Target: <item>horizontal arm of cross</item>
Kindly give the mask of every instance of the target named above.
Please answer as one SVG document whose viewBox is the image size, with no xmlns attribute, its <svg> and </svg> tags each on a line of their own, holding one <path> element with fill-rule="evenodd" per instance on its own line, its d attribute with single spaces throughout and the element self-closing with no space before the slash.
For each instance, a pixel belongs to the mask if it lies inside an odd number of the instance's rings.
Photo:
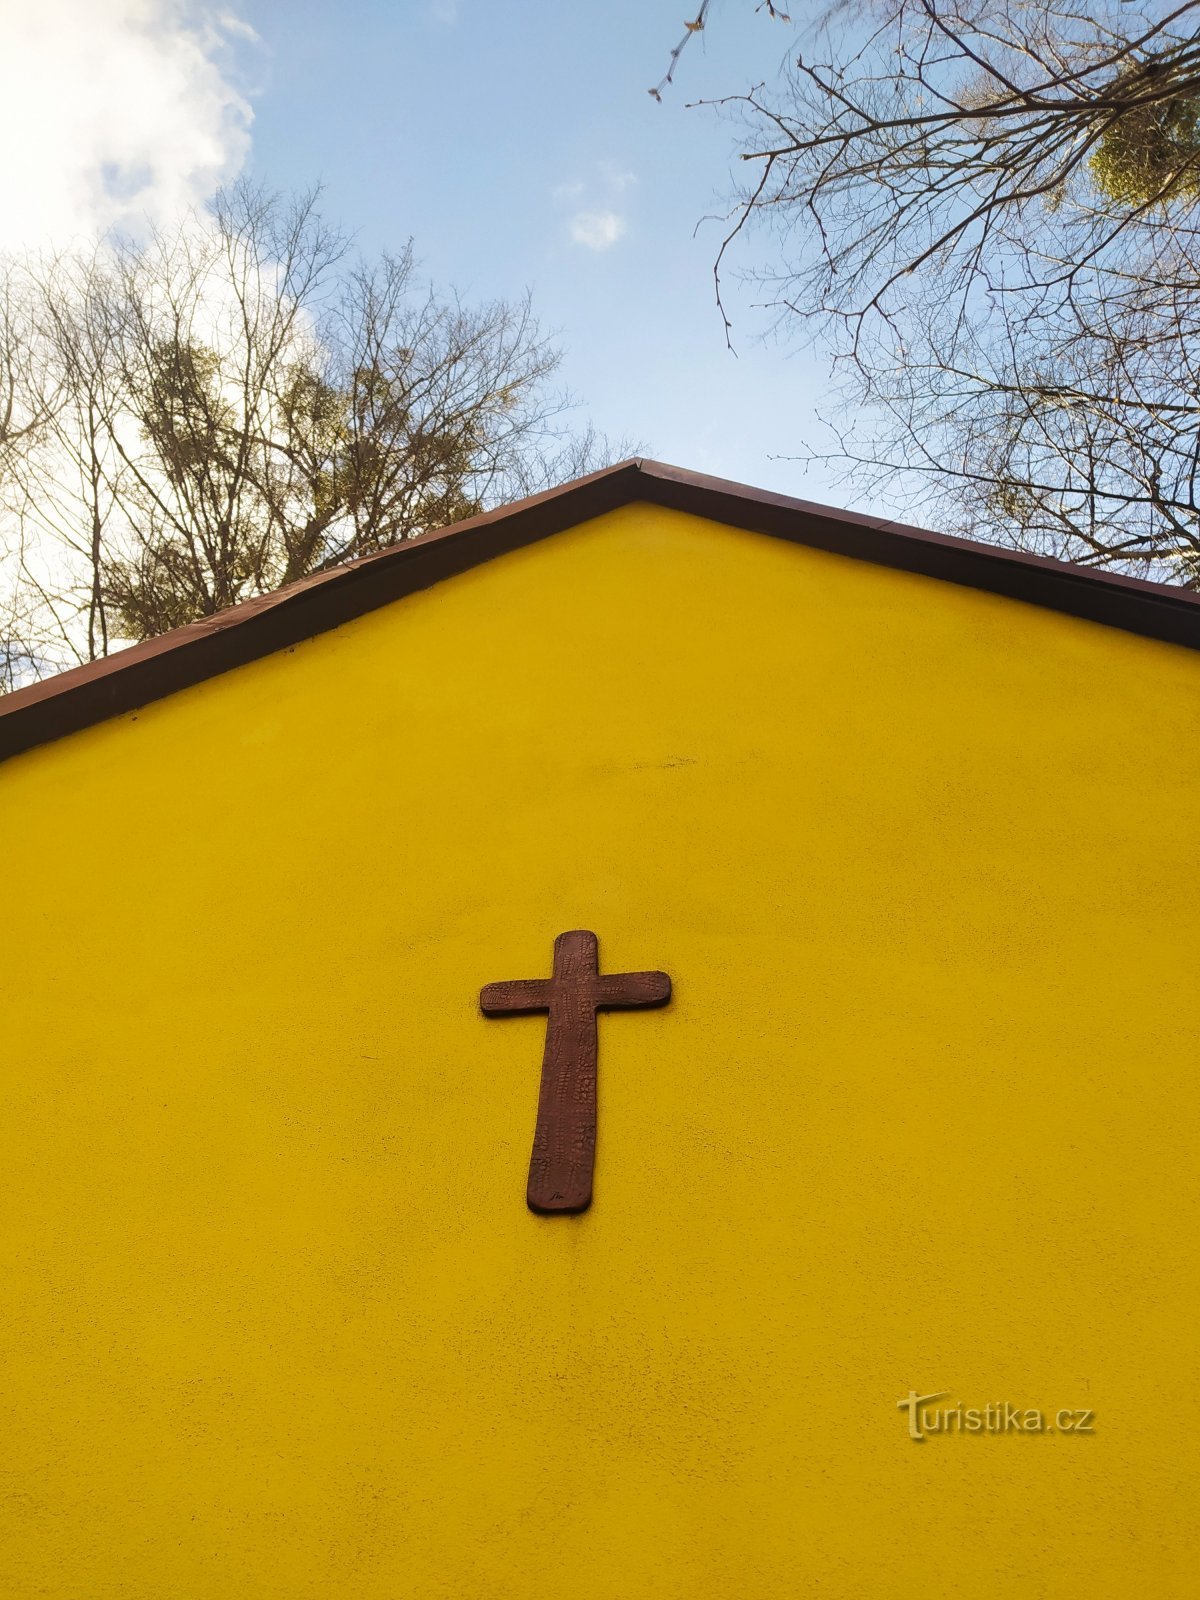
<svg viewBox="0 0 1200 1600">
<path fill-rule="evenodd" d="M 600 975 L 595 981 L 596 1004 L 598 1008 L 627 1008 L 656 1006 L 666 1004 L 671 996 L 671 979 L 661 970 Z"/>
<path fill-rule="evenodd" d="M 552 983 L 547 979 L 530 979 L 495 982 L 485 985 L 480 992 L 480 1006 L 485 1015 L 497 1015 L 550 1010 Z"/>
</svg>

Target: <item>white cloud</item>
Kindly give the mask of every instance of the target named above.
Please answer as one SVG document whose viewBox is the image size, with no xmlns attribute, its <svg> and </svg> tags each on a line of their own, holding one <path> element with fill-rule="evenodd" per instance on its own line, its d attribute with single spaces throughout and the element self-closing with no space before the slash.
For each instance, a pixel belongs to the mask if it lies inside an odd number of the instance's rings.
<svg viewBox="0 0 1200 1600">
<path fill-rule="evenodd" d="M 618 194 L 638 182 L 637 175 L 631 171 L 620 168 L 614 163 L 610 161 L 603 161 L 598 164 L 605 182 L 612 193 Z"/>
<path fill-rule="evenodd" d="M 569 230 L 572 241 L 590 250 L 601 251 L 611 248 L 626 232 L 626 217 L 609 205 L 600 204 L 576 210 L 570 220 Z M 612 202 L 638 181 L 636 175 L 608 160 L 595 162 L 597 177 L 586 183 L 580 177 L 565 181 L 553 188 L 552 197 L 560 203 L 579 199 L 586 193 L 589 200 L 605 198 Z"/>
<path fill-rule="evenodd" d="M 73 237 L 150 217 L 160 222 L 207 198 L 240 169 L 248 152 L 252 112 L 247 98 L 228 78 L 230 41 L 254 40 L 253 30 L 228 12 L 196 0 L 0 0 L 3 35 L 0 75 L 0 249 L 67 242 Z"/>
<path fill-rule="evenodd" d="M 571 220 L 570 227 L 571 238 L 574 242 L 594 251 L 603 251 L 615 244 L 624 234 L 626 226 L 625 219 L 611 210 L 595 211 L 578 211 Z"/>
<path fill-rule="evenodd" d="M 458 19 L 458 0 L 433 0 L 431 9 L 434 20 L 447 25 L 454 25 Z"/>
</svg>

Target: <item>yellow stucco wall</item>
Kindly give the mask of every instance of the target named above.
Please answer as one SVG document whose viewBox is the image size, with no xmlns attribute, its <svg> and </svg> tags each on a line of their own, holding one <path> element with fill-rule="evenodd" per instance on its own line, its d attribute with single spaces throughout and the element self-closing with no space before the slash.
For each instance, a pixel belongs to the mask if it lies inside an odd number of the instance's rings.
<svg viewBox="0 0 1200 1600">
<path fill-rule="evenodd" d="M 509 556 L 308 643 L 0 767 L 6 945 L 0 976 L 0 1595 L 102 1600 L 355 1596 L 355 1600 L 695 1600 L 699 1597 L 1181 1597 L 1194 1594 L 1200 1424 L 1196 1402 L 1200 655 L 989 596 L 636 505 Z M 596 1203 L 582 1219 L 537 1219 L 523 1204 L 544 1022 L 479 1016 L 481 983 L 548 972 L 554 934 L 593 927 L 606 969 L 664 967 L 676 982 L 670 1009 L 602 1017 Z M 1093 1434 L 909 1436 L 897 1401 L 912 1389 L 963 1404 L 1095 1410 Z"/>
</svg>

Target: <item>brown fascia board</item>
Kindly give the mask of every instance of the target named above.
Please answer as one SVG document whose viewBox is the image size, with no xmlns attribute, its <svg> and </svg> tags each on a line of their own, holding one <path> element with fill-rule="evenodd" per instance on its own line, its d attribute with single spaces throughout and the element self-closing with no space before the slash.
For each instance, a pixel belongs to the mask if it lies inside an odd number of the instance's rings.
<svg viewBox="0 0 1200 1600">
<path fill-rule="evenodd" d="M 285 648 L 489 560 L 631 502 L 647 502 L 857 559 L 976 588 L 1189 648 L 1200 649 L 1200 595 L 1171 586 L 1089 571 L 1069 564 L 834 509 L 635 458 L 536 496 L 365 557 L 0 698 L 0 760 L 133 709 L 235 667 Z"/>
</svg>

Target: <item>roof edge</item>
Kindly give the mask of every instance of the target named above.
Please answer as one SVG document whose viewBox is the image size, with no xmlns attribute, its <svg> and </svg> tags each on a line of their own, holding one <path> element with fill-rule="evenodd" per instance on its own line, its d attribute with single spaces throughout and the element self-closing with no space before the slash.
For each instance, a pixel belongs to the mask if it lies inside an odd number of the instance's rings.
<svg viewBox="0 0 1200 1600">
<path fill-rule="evenodd" d="M 896 521 L 840 510 L 646 460 L 639 462 L 647 500 L 831 552 L 991 592 L 1186 647 L 1200 649 L 1200 593 L 1172 585 L 1091 570 L 1067 562 L 955 536 L 940 534 Z"/>
<path fill-rule="evenodd" d="M 1002 595 L 1177 645 L 1200 650 L 1200 595 L 1168 585 L 1090 571 L 1065 563 L 795 499 L 641 458 L 632 458 L 573 482 L 364 557 L 0 698 L 0 760 L 131 710 L 248 662 L 279 651 L 503 554 L 631 502 L 648 502 L 822 550 Z"/>
<path fill-rule="evenodd" d="M 637 498 L 638 463 L 631 459 L 554 489 L 349 562 L 117 652 L 0 697 L 0 761 L 147 704 L 216 675 L 287 648 L 491 559 Z"/>
</svg>

